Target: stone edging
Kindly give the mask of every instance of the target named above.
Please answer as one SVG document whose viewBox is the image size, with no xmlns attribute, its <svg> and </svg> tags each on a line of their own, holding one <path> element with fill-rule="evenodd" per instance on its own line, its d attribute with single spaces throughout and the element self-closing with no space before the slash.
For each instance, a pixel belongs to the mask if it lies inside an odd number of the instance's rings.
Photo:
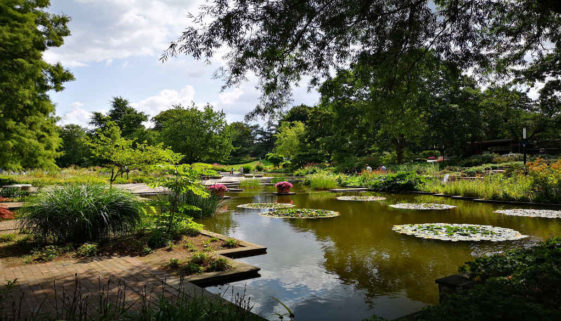
<svg viewBox="0 0 561 321">
<path fill-rule="evenodd" d="M 216 285 L 247 279 L 260 276 L 259 275 L 260 268 L 235 260 L 229 260 L 232 266 L 232 268 L 226 271 L 214 272 L 210 272 L 188 276 L 184 278 L 187 281 L 199 286 L 205 287 L 207 286 Z M 267 248 L 256 244 L 222 235 L 211 231 L 204 230 L 200 233 L 206 236 L 218 238 L 219 239 L 225 241 L 229 239 L 233 239 L 239 242 L 240 247 L 231 249 L 224 249 L 215 252 L 216 254 L 230 259 L 258 255 L 266 254 Z"/>
</svg>

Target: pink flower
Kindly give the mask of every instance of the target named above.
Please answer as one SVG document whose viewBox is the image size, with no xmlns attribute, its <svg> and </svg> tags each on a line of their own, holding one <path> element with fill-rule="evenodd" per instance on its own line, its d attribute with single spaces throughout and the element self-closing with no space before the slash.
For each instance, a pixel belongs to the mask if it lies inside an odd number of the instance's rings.
<svg viewBox="0 0 561 321">
<path fill-rule="evenodd" d="M 289 189 L 293 187 L 293 186 L 290 182 L 284 181 L 283 181 L 275 184 L 275 187 L 279 189 Z"/>
<path fill-rule="evenodd" d="M 213 184 L 215 185 L 211 185 L 207 188 L 212 192 L 224 192 L 228 191 L 228 187 L 222 184 Z"/>
</svg>

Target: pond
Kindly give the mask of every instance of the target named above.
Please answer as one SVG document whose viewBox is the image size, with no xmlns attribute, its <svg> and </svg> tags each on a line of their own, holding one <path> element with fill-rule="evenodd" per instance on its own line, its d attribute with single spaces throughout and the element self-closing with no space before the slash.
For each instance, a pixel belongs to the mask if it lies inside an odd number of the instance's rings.
<svg viewBox="0 0 561 321">
<path fill-rule="evenodd" d="M 279 320 L 277 314 L 287 312 L 274 298 L 280 300 L 294 311 L 297 320 L 362 320 L 375 315 L 390 319 L 410 314 L 438 301 L 438 291 L 435 279 L 455 273 L 460 265 L 478 256 L 532 243 L 552 237 L 561 235 L 561 219 L 528 218 L 493 213 L 496 209 L 510 208 L 514 206 L 496 205 L 422 195 L 386 194 L 386 201 L 360 202 L 335 200 L 336 196 L 357 194 L 338 194 L 327 192 L 312 192 L 301 186 L 295 186 L 296 196 L 277 196 L 272 194 L 273 187 L 235 194 L 231 193 L 232 198 L 224 202 L 223 211 L 202 221 L 207 229 L 268 247 L 267 254 L 239 260 L 261 268 L 261 277 L 208 288 L 213 293 L 245 292 L 254 305 L 253 312 L 271 320 Z M 392 225 L 434 222 L 483 224 L 511 228 L 532 237 L 523 240 L 499 243 L 449 242 L 419 239 L 392 232 Z M 237 205 L 253 202 L 278 202 L 292 203 L 298 208 L 317 208 L 341 212 L 339 217 L 314 220 L 283 219 L 258 216 L 260 210 L 240 209 Z M 457 206 L 449 210 L 408 210 L 391 208 L 387 205 L 409 202 L 440 202 Z"/>
</svg>

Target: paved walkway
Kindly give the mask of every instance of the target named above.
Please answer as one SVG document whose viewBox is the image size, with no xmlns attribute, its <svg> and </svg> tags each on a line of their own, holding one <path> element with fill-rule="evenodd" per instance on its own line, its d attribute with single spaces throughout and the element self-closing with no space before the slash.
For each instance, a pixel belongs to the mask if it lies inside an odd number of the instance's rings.
<svg viewBox="0 0 561 321">
<path fill-rule="evenodd" d="M 105 293 L 106 298 L 119 301 L 127 306 L 140 305 L 144 297 L 150 302 L 158 299 L 161 294 L 168 295 L 173 295 L 179 292 L 205 294 L 202 289 L 192 284 L 181 281 L 179 277 L 165 272 L 160 268 L 163 261 L 155 259 L 153 264 L 148 264 L 135 257 L 127 256 L 105 257 L 91 259 L 66 259 L 43 263 L 19 265 L 11 268 L 0 257 L 0 287 L 14 281 L 16 286 L 7 299 L 0 303 L 6 310 L 17 310 L 26 316 L 32 315 L 40 308 L 42 312 L 49 311 L 54 311 L 57 306 L 59 311 L 63 301 L 71 301 L 77 292 L 91 310 L 98 308 L 99 293 Z M 16 232 L 17 221 L 1 221 L 0 226 L 0 234 Z M 122 293 L 126 291 L 126 297 L 122 298 Z"/>
</svg>

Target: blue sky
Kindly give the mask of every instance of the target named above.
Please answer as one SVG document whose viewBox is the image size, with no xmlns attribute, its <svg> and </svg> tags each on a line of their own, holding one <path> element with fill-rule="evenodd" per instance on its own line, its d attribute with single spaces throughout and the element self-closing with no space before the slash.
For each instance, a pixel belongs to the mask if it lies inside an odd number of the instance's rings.
<svg viewBox="0 0 561 321">
<path fill-rule="evenodd" d="M 49 11 L 70 16 L 72 20 L 69 25 L 72 35 L 66 38 L 63 47 L 49 49 L 43 57 L 50 62 L 60 62 L 74 74 L 76 80 L 66 84 L 64 91 L 50 94 L 56 105 L 56 113 L 61 119 L 60 124 L 73 123 L 86 126 L 92 111 L 109 111 L 112 96 L 121 96 L 129 100 L 135 108 L 153 116 L 175 104 L 190 105 L 192 101 L 199 106 L 209 103 L 217 109 L 225 112 L 229 121 L 242 120 L 244 115 L 256 106 L 260 94 L 255 88 L 257 81 L 250 74 L 247 81 L 236 88 L 231 88 L 221 91 L 223 81 L 213 78 L 213 73 L 224 63 L 220 55 L 213 58 L 209 64 L 185 56 L 173 58 L 163 64 L 158 58 L 171 42 L 176 39 L 189 21 L 186 17 L 188 12 L 196 13 L 198 8 L 204 1 L 191 0 L 52 0 Z M 315 91 L 309 92 L 305 82 L 294 90 L 294 105 L 302 103 L 311 105 L 317 103 L 318 95 Z"/>
</svg>

